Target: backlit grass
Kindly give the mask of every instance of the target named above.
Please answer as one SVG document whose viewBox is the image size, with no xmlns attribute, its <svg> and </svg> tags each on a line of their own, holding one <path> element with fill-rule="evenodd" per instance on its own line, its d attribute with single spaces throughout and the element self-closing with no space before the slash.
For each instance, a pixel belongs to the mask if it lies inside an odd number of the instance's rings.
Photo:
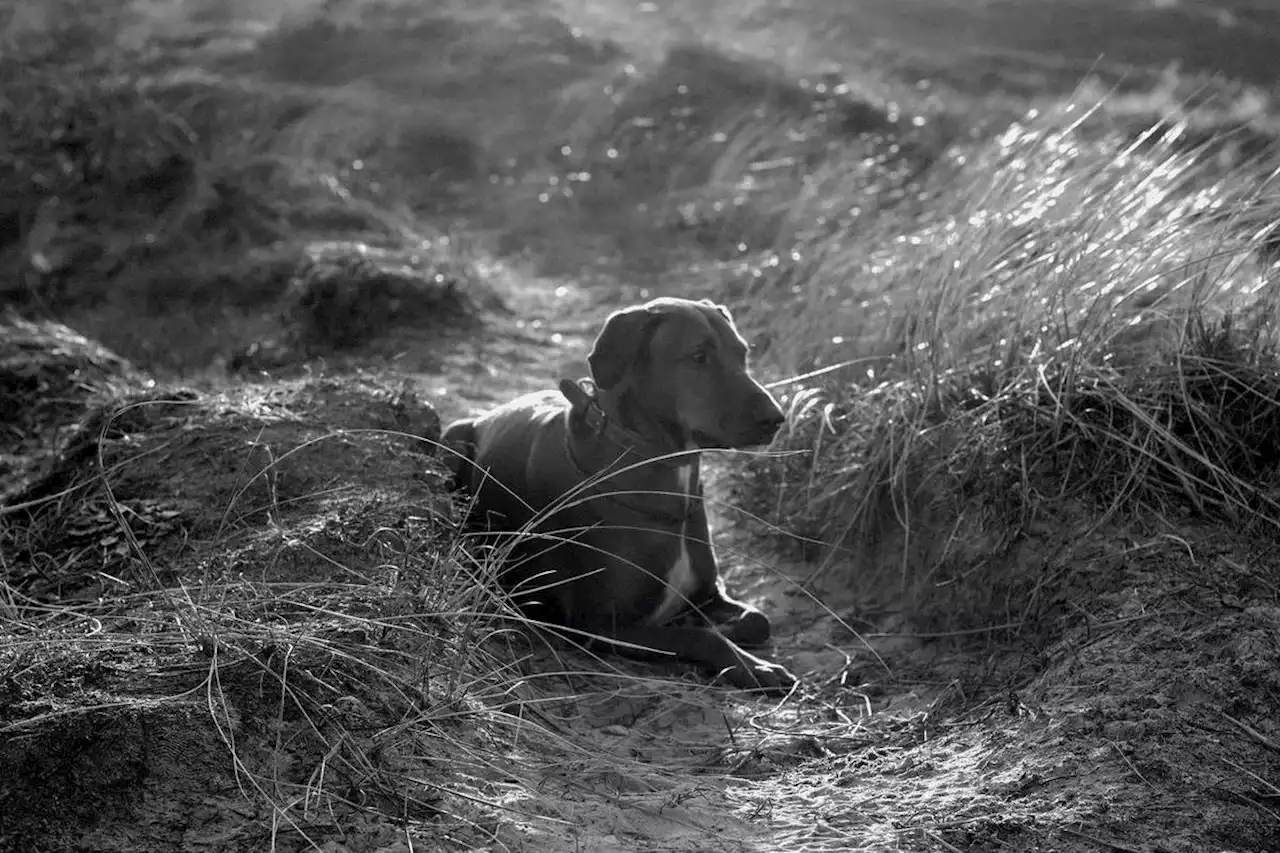
<svg viewBox="0 0 1280 853">
<path fill-rule="evenodd" d="M 1274 253 L 1269 241 L 1278 215 L 1276 174 L 1266 162 L 1245 162 L 1226 172 L 1208 170 L 1203 147 L 1183 144 L 1183 126 L 1160 124 L 1137 139 L 1085 133 L 1090 105 L 1070 104 L 1050 115 L 1034 115 L 990 141 L 952 150 L 915 189 L 909 217 L 887 216 L 798 243 L 749 290 L 747 300 L 769 305 L 765 359 L 783 375 L 817 375 L 783 386 L 791 416 L 778 459 L 751 462 L 743 499 L 779 526 L 855 552 L 902 546 L 897 559 L 857 561 L 856 585 L 917 600 L 926 614 L 966 623 L 996 619 L 987 592 L 1004 585 L 998 556 L 1049 517 L 1097 526 L 1113 521 L 1213 518 L 1277 533 L 1277 427 L 1280 423 L 1280 364 L 1276 357 Z M 837 162 L 813 178 L 826 192 L 802 192 L 786 215 L 804 223 L 856 203 L 858 173 Z M 1037 578 L 1026 578 L 1022 595 L 1038 590 Z"/>
</svg>

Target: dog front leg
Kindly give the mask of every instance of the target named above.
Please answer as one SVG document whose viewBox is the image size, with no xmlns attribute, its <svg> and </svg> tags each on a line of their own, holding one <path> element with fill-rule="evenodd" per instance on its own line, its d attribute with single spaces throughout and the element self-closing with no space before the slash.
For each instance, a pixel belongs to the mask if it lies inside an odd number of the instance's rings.
<svg viewBox="0 0 1280 853">
<path fill-rule="evenodd" d="M 450 424 L 441 436 L 443 462 L 452 475 L 450 489 L 454 491 L 470 487 L 473 482 L 473 473 L 475 469 L 476 445 L 476 432 L 474 419 L 463 419 Z"/>
<path fill-rule="evenodd" d="M 671 657 L 700 664 L 713 673 L 724 677 L 732 686 L 746 690 L 758 690 L 774 695 L 786 695 L 797 682 L 797 678 L 781 665 L 754 655 L 740 648 L 719 631 L 708 627 L 638 626 L 617 628 L 596 635 L 596 640 L 612 647 L 617 653 L 630 657 L 650 660 Z"/>
<path fill-rule="evenodd" d="M 702 597 L 692 601 L 692 612 L 710 624 L 731 642 L 747 646 L 763 646 L 769 642 L 771 634 L 771 623 L 762 611 L 729 595 L 715 555 L 708 520 L 700 503 L 690 520 L 686 530 L 688 550 L 695 575 L 702 581 Z"/>
</svg>

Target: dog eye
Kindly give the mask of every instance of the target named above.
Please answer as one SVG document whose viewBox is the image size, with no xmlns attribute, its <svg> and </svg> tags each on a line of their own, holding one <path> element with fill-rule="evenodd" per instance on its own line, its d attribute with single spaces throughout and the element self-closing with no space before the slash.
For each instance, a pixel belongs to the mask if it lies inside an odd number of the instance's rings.
<svg viewBox="0 0 1280 853">
<path fill-rule="evenodd" d="M 708 353 L 704 350 L 698 350 L 691 354 L 690 358 L 693 363 L 698 364 L 706 364 L 709 358 Z"/>
</svg>

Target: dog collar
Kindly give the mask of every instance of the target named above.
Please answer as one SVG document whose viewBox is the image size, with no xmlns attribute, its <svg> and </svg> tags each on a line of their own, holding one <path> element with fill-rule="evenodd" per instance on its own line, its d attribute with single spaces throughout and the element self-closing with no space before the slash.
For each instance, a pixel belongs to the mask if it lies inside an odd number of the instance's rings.
<svg viewBox="0 0 1280 853">
<path fill-rule="evenodd" d="M 563 379 L 558 388 L 570 403 L 573 410 L 581 413 L 585 425 L 596 435 L 605 438 L 623 450 L 630 450 L 660 465 L 668 467 L 678 467 L 689 462 L 680 458 L 668 459 L 658 459 L 674 452 L 670 449 L 656 446 L 652 441 L 638 432 L 617 423 L 600 406 L 596 387 L 592 380 L 584 378 L 577 380 Z"/>
<path fill-rule="evenodd" d="M 581 411 L 585 423 L 597 435 L 606 438 L 624 451 L 646 453 L 641 448 L 652 444 L 635 431 L 613 423 L 598 402 L 593 383 L 586 379 L 576 381 L 565 379 L 560 384 L 560 390 L 570 402 L 574 411 Z M 685 496 L 681 512 L 675 513 L 643 506 L 628 499 L 619 494 L 605 493 L 601 497 L 643 517 L 660 523 L 683 527 L 694 516 L 701 498 L 698 468 L 695 463 L 690 484 L 690 492 Z M 584 467 L 575 454 L 570 430 L 565 430 L 565 452 L 580 476 L 588 480 L 599 474 Z M 649 463 L 663 467 L 674 468 L 682 464 L 689 464 L 687 460 L 658 458 L 666 454 L 661 450 L 657 450 L 646 456 Z"/>
</svg>

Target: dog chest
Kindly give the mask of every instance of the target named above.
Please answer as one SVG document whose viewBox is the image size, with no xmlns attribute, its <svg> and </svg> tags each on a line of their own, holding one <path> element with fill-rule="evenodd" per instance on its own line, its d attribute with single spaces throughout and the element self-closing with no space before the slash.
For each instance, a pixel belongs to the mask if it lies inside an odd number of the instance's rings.
<svg viewBox="0 0 1280 853">
<path fill-rule="evenodd" d="M 687 535 L 688 522 L 687 518 L 681 527 L 679 535 L 680 547 L 673 564 L 667 568 L 664 579 L 665 585 L 660 602 L 647 621 L 654 625 L 663 624 L 687 606 L 691 597 L 698 592 L 699 582 L 694 573 L 689 552 Z M 681 489 L 686 497 L 686 505 L 692 491 L 693 465 L 686 465 L 676 469 Z"/>
</svg>

